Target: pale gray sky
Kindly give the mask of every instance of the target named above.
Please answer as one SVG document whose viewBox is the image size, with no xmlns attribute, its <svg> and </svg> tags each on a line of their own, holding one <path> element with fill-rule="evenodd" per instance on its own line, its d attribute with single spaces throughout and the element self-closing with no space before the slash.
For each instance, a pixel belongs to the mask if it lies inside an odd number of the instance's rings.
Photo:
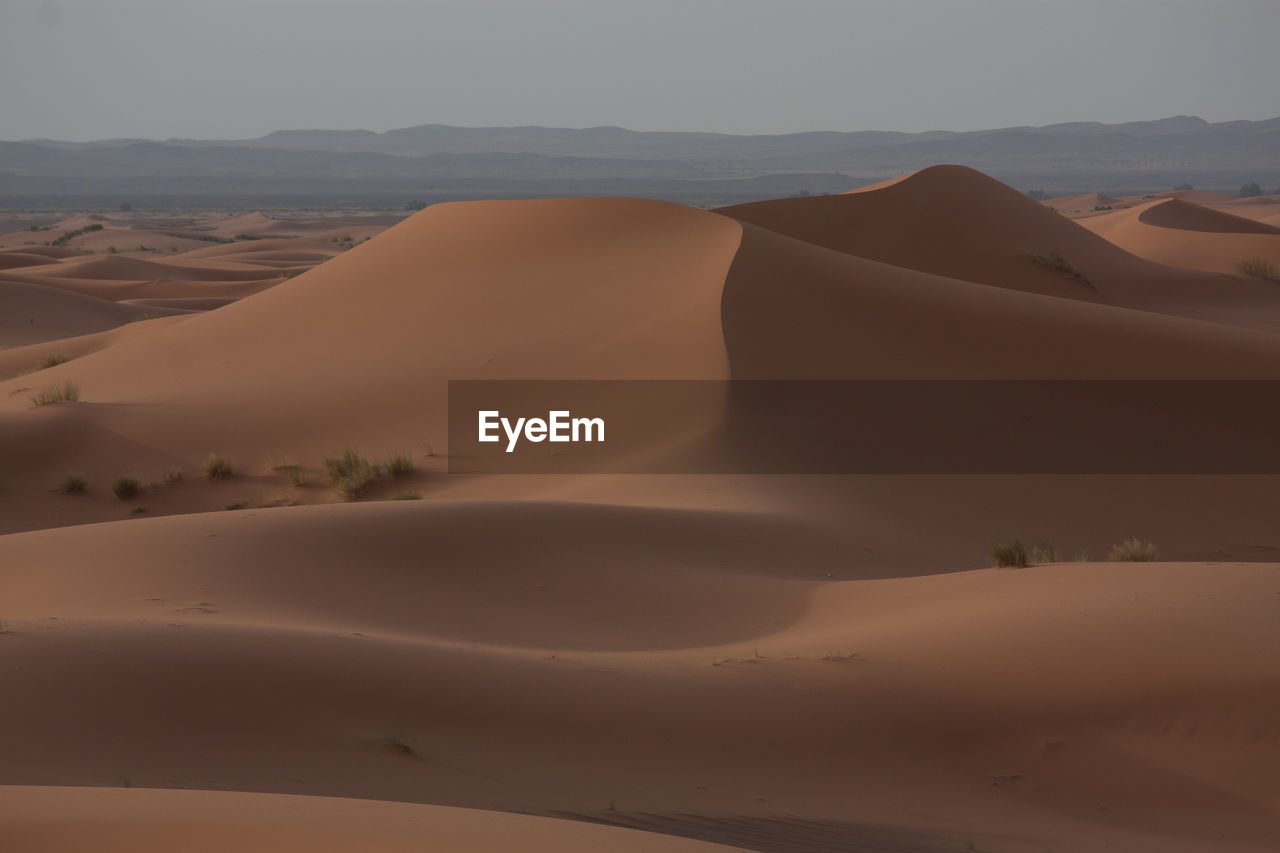
<svg viewBox="0 0 1280 853">
<path fill-rule="evenodd" d="M 703 130 L 741 133 L 816 130 L 962 130 L 1079 120 L 1124 121 L 1193 113 L 1211 121 L 1280 116 L 1280 2 L 1273 0 L 638 0 L 252 0 L 0 0 L 0 139 L 143 137 L 241 138 L 284 128 L 390 129 L 421 124 L 590 126 L 618 125 L 641 130 Z"/>
</svg>

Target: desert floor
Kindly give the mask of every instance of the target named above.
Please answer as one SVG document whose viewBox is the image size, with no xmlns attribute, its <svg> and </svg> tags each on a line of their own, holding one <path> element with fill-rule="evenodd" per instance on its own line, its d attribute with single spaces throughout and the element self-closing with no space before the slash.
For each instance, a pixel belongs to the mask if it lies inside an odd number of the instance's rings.
<svg viewBox="0 0 1280 853">
<path fill-rule="evenodd" d="M 625 198 L 439 204 L 407 217 L 81 215 L 57 222 L 12 220 L 0 243 L 0 841 L 4 853 L 93 850 L 945 851 L 1276 851 L 1280 835 L 1280 477 L 448 475 L 448 379 L 1280 379 L 1280 200 L 1187 192 L 1121 199 L 1095 194 L 1039 203 L 973 170 L 942 165 L 845 195 L 782 199 L 709 211 Z M 1026 568 L 989 568 L 988 543 L 1007 536 L 1053 544 Z M 324 459 L 349 447 L 383 474 L 334 484 Z M 1108 562 L 1109 548 L 1130 536 L 1157 543 L 1159 562 Z M 226 458 L 227 476 L 205 476 L 211 453 Z"/>
</svg>

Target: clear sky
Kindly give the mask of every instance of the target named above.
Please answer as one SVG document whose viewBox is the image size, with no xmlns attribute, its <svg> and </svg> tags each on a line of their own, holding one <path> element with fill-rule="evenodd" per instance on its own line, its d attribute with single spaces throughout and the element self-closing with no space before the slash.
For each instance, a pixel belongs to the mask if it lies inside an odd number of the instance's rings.
<svg viewBox="0 0 1280 853">
<path fill-rule="evenodd" d="M 1081 120 L 1126 121 L 1193 113 L 1211 121 L 1280 116 L 1280 0 L 622 0 L 31 0 L 0 0 L 0 139 L 144 137 L 244 138 L 283 128 L 390 129 L 421 124 L 586 126 L 617 125 L 635 129 L 773 133 L 809 130 L 964 130 Z"/>
</svg>

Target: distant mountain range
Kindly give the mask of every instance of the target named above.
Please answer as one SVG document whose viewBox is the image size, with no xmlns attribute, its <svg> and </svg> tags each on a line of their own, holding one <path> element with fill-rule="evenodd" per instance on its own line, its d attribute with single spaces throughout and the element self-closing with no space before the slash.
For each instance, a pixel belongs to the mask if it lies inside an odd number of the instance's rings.
<svg viewBox="0 0 1280 853">
<path fill-rule="evenodd" d="M 43 139 L 0 143 L 0 207 L 48 204 L 77 197 L 146 199 L 243 198 L 247 201 L 284 197 L 344 203 L 422 199 L 565 195 L 635 195 L 711 204 L 807 192 L 838 192 L 938 163 L 959 163 L 979 169 L 1021 189 L 1060 194 L 1098 190 L 1121 193 L 1167 189 L 1185 182 L 1202 189 L 1236 190 L 1244 182 L 1280 183 L 1280 119 L 1210 123 L 1196 117 L 1180 116 L 1161 120 L 1118 124 L 1087 122 L 969 132 L 813 132 L 779 135 L 737 135 L 684 132 L 638 132 L 615 127 L 576 129 L 534 127 L 478 128 L 426 125 L 377 133 L 361 130 L 283 130 L 250 140 L 116 139 L 77 143 Z"/>
</svg>

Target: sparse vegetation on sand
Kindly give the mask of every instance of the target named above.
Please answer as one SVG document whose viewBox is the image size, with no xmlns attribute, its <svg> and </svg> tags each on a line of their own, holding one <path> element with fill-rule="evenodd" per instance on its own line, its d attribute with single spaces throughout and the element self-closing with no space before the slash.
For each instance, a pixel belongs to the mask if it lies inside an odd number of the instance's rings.
<svg viewBox="0 0 1280 853">
<path fill-rule="evenodd" d="M 1107 560 L 1114 562 L 1149 562 L 1157 560 L 1157 545 L 1153 542 L 1144 542 L 1135 537 L 1127 539 L 1111 548 L 1108 553 Z"/>
<path fill-rule="evenodd" d="M 33 408 L 59 402 L 71 402 L 78 401 L 80 397 L 80 389 L 78 385 L 68 380 L 44 390 L 30 398 Z"/>
<path fill-rule="evenodd" d="M 1031 552 L 1030 561 L 1036 564 L 1044 564 L 1057 562 L 1056 548 L 1052 543 L 1042 542 L 1034 546 Z"/>
<path fill-rule="evenodd" d="M 88 483 L 84 476 L 76 474 L 70 474 L 63 479 L 57 487 L 57 491 L 63 494 L 83 494 L 87 489 Z"/>
<path fill-rule="evenodd" d="M 1091 278 L 1061 254 L 1057 252 L 1036 252 L 1031 256 L 1036 262 L 1045 267 L 1068 275 L 1079 282 L 1091 288 L 1097 289 Z"/>
<path fill-rule="evenodd" d="M 994 542 L 988 550 L 995 567 L 1007 567 L 1024 568 L 1028 566 L 1027 553 L 1021 541 L 1017 539 Z"/>
<path fill-rule="evenodd" d="M 164 478 L 164 482 L 169 485 L 180 483 L 184 480 L 183 470 L 177 466 L 171 466 L 165 471 Z"/>
<path fill-rule="evenodd" d="M 129 320 L 129 322 L 139 322 L 158 318 L 160 315 L 154 312 L 148 311 L 143 311 L 133 315 Z"/>
<path fill-rule="evenodd" d="M 1280 267 L 1268 260 L 1262 259 L 1253 259 L 1239 262 L 1235 265 L 1237 269 L 1242 274 L 1273 281 L 1280 281 Z"/>
<path fill-rule="evenodd" d="M 114 481 L 113 488 L 113 492 L 118 499 L 122 501 L 128 500 L 137 496 L 141 490 L 141 484 L 136 478 L 125 476 L 120 476 Z"/>
<path fill-rule="evenodd" d="M 63 246 L 71 240 L 88 233 L 104 230 L 102 224 L 91 224 L 84 227 L 67 232 L 52 241 L 50 245 L 56 247 Z"/>
<path fill-rule="evenodd" d="M 396 453 L 387 457 L 383 463 L 383 467 L 390 476 L 395 477 L 401 476 L 410 473 L 414 470 L 414 465 L 411 457 L 408 454 Z"/>
<path fill-rule="evenodd" d="M 203 469 L 206 478 L 212 480 L 221 480 L 229 478 L 234 475 L 234 467 L 229 456 L 215 453 L 211 453 L 204 463 Z"/>
<path fill-rule="evenodd" d="M 332 485 L 345 500 L 351 501 L 355 500 L 368 489 L 371 484 L 383 474 L 381 467 L 360 456 L 356 451 L 348 448 L 341 453 L 330 456 L 324 460 L 324 467 Z"/>
<path fill-rule="evenodd" d="M 50 354 L 43 359 L 40 364 L 40 369 L 48 369 L 70 361 L 72 357 L 68 354 Z"/>
<path fill-rule="evenodd" d="M 420 492 L 407 490 L 405 491 L 399 491 L 391 494 L 388 499 L 393 501 L 412 500 L 422 500 L 422 495 Z"/>
</svg>

